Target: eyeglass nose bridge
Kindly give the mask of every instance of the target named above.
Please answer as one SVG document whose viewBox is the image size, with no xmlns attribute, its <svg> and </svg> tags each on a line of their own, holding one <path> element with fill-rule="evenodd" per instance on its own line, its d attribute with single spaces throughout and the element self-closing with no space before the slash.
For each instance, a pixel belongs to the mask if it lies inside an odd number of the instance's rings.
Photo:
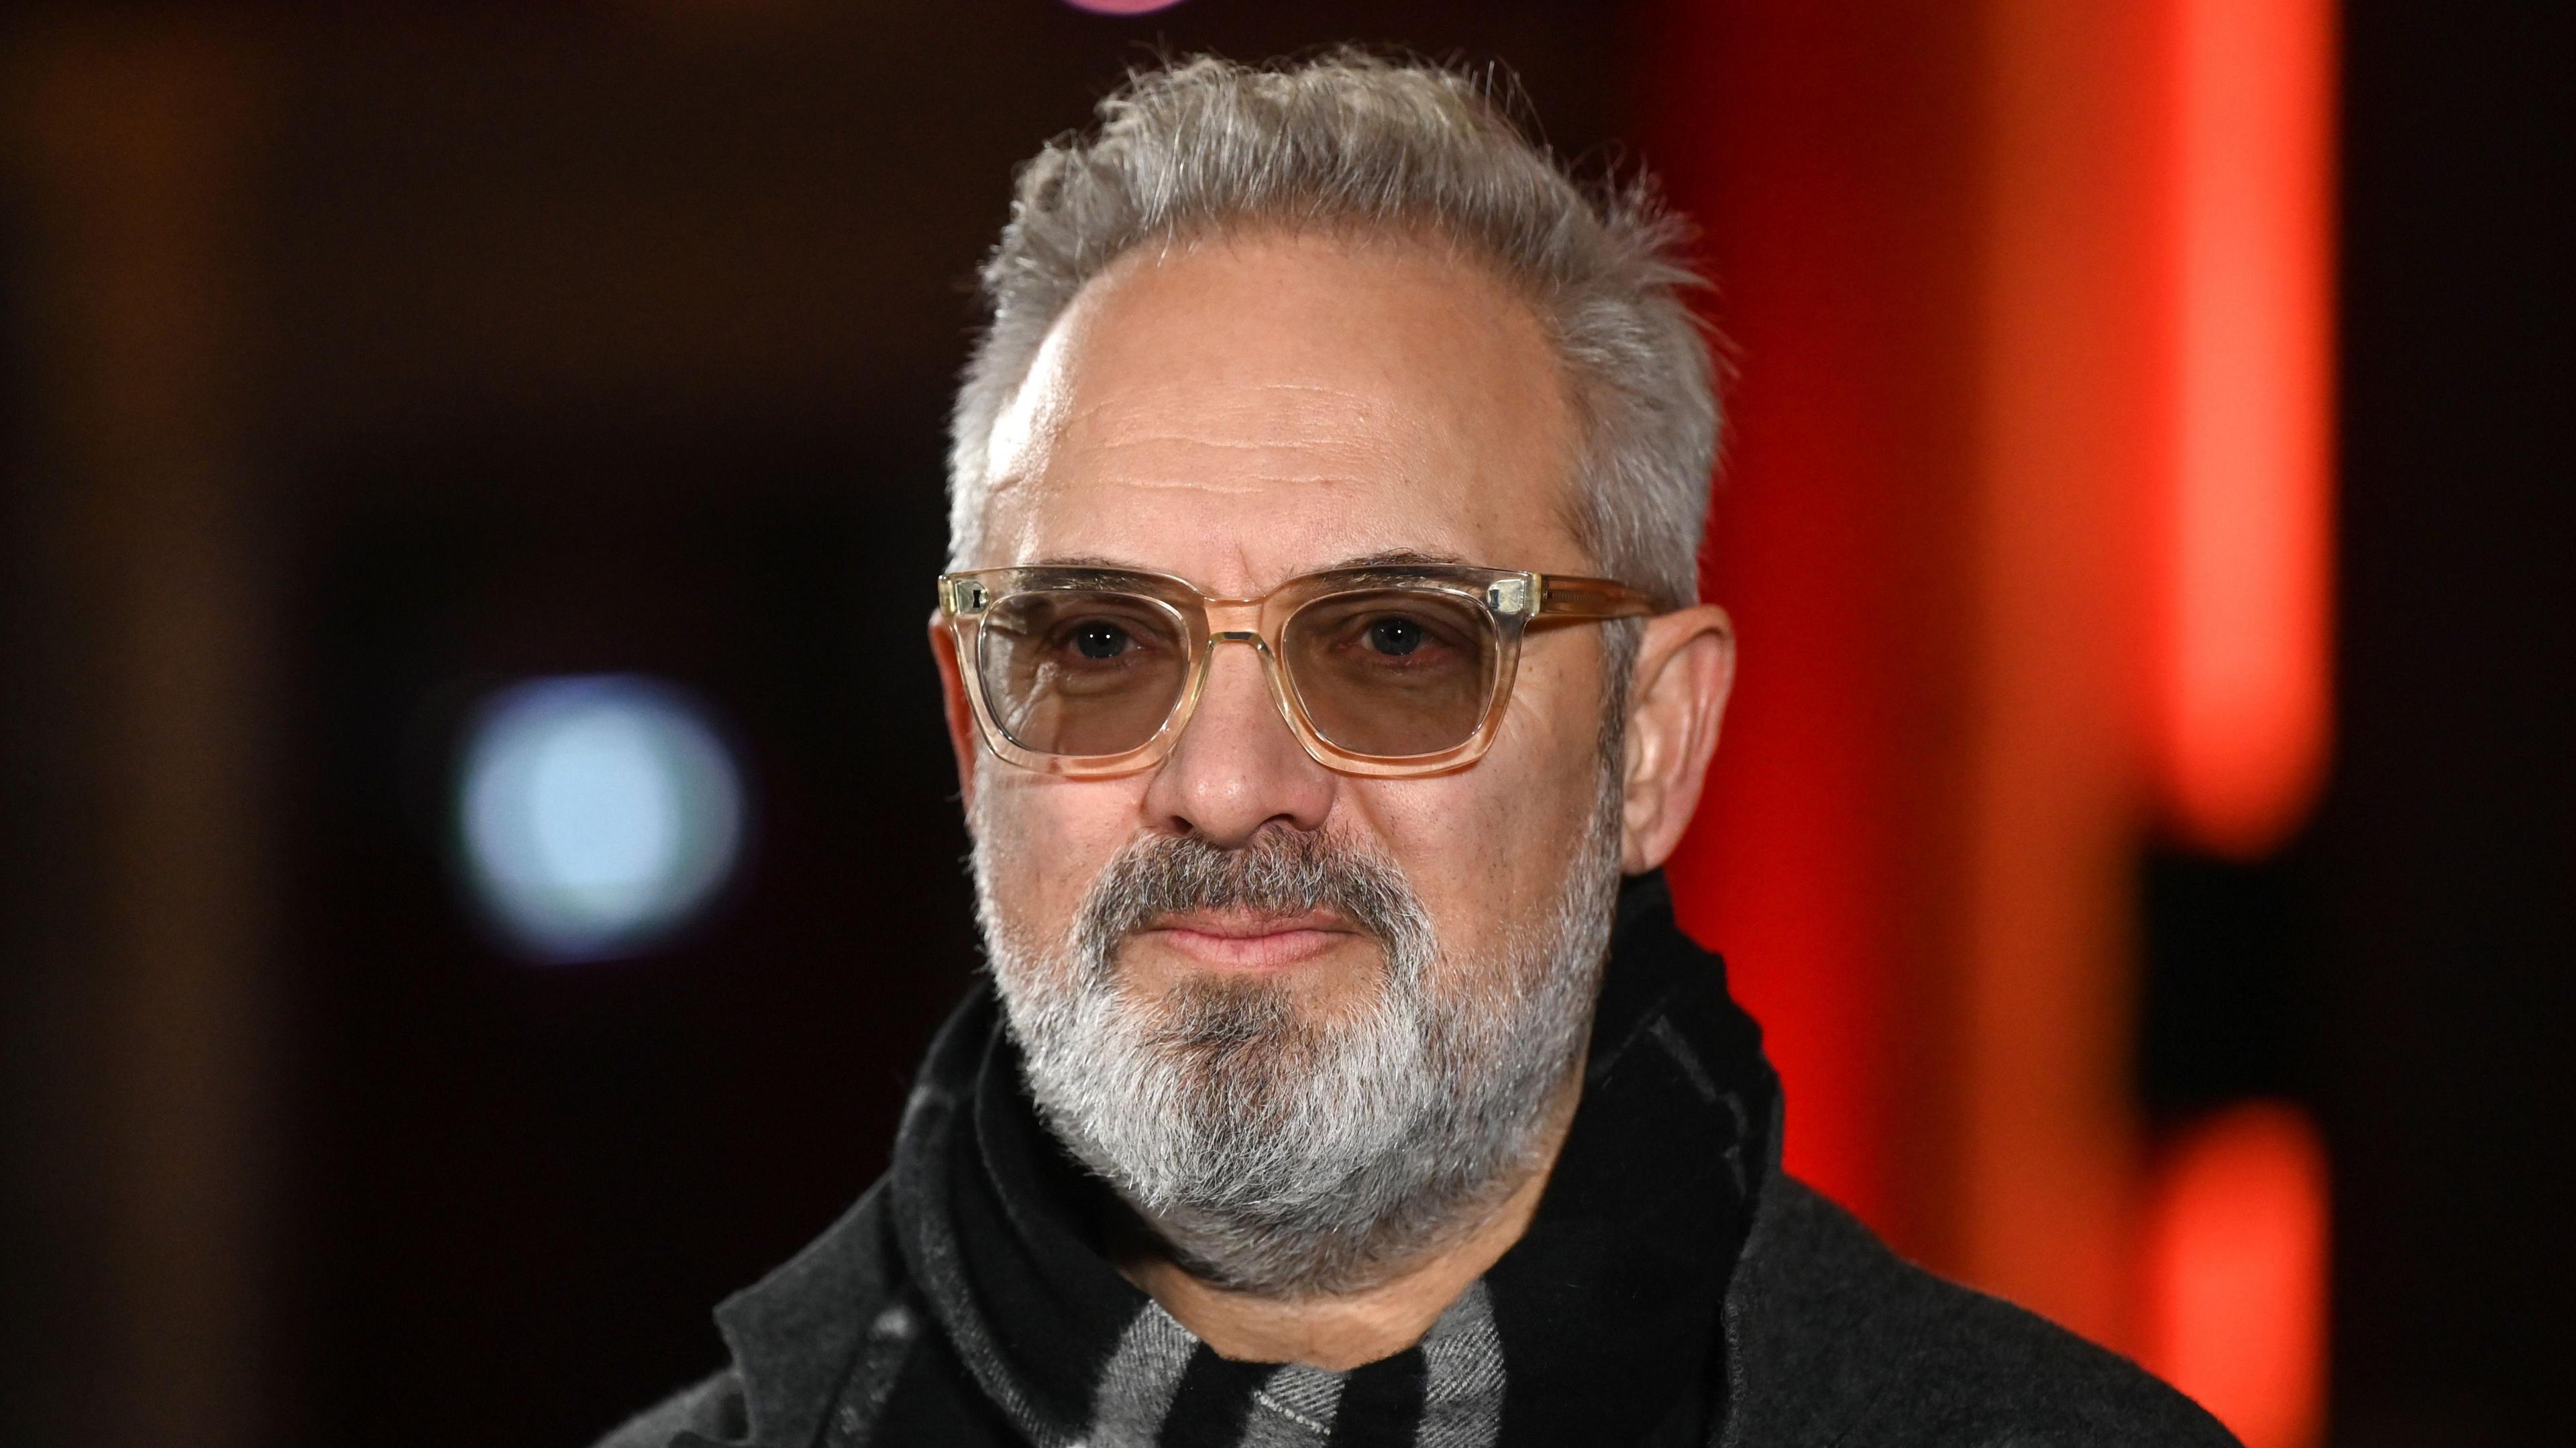
<svg viewBox="0 0 2576 1448">
<path fill-rule="evenodd" d="M 1301 749 L 1310 757 L 1329 767 L 1330 761 L 1321 749 L 1291 690 L 1282 663 L 1266 637 L 1258 629 L 1213 629 L 1205 635 L 1207 646 L 1172 731 L 1175 738 L 1194 720 L 1213 662 L 1216 645 L 1228 643 L 1246 644 L 1258 655 L 1264 680 L 1274 707 Z"/>
</svg>

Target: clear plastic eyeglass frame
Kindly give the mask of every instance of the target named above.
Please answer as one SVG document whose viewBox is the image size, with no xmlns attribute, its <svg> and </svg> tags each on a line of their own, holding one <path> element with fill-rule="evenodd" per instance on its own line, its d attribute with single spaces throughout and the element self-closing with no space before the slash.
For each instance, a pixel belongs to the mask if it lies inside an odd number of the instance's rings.
<svg viewBox="0 0 2576 1448">
<path fill-rule="evenodd" d="M 1463 768 L 1485 754 L 1508 707 L 1525 630 L 1538 620 L 1601 621 L 1656 613 L 1649 597 L 1613 580 L 1443 564 L 1340 568 L 1293 578 L 1261 598 L 1210 598 L 1182 578 L 1153 572 L 1077 566 L 1010 567 L 943 574 L 938 579 L 938 609 L 952 631 L 961 679 L 985 744 L 996 757 L 1020 767 L 1072 778 L 1106 777 L 1148 769 L 1169 755 L 1196 709 L 1217 644 L 1242 643 L 1258 653 L 1274 703 L 1305 752 L 1329 769 L 1372 777 L 1422 776 Z M 1490 627 L 1480 643 L 1491 648 L 1489 692 L 1470 735 L 1453 746 L 1429 753 L 1393 756 L 1357 752 L 1337 745 L 1318 728 L 1283 657 L 1282 636 L 1299 612 L 1338 595 L 1388 590 L 1428 592 L 1475 604 Z M 1140 745 L 1117 754 L 1075 755 L 1032 750 L 1011 738 L 987 696 L 982 655 L 984 622 L 998 605 L 1017 594 L 1038 591 L 1104 593 L 1142 601 L 1170 618 L 1187 649 L 1184 680 L 1161 727 Z"/>
</svg>

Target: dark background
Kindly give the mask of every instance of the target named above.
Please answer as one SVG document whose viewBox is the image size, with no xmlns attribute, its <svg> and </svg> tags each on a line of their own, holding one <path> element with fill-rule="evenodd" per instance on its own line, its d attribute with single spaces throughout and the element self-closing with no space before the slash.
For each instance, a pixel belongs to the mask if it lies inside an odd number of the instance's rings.
<svg viewBox="0 0 2576 1448">
<path fill-rule="evenodd" d="M 2347 10 L 2340 765 L 2311 839 L 2305 941 L 2314 1092 L 2338 1150 L 2337 1376 L 2373 1441 L 2542 1438 L 2564 1417 L 2571 1393 L 2561 1308 L 2576 1290 L 2565 1224 L 2576 1219 L 2570 1058 L 2576 967 L 2576 566 L 2576 491 L 2569 474 L 2568 90 L 2552 81 L 2528 12 L 2505 6 L 2473 15 L 2371 3 Z"/>
<path fill-rule="evenodd" d="M 1616 3 L 1195 3 L 1137 22 L 1023 0 L 896 6 L 266 7 L 41 14 L 10 33 L 18 163 L 1 209 L 0 374 L 0 1124 L 0 1441 L 579 1442 L 719 1359 L 707 1308 L 808 1241 L 879 1172 L 914 1058 L 976 959 L 952 775 L 919 626 L 943 546 L 943 413 L 973 318 L 967 281 L 1003 217 L 1008 169 L 1043 137 L 1076 125 L 1149 40 L 1258 57 L 1352 36 L 1511 64 L 1561 152 L 1631 156 L 1642 8 Z M 2314 823 L 2276 859 L 2246 867 L 2165 854 L 2143 863 L 2150 941 L 2141 1088 L 2161 1111 L 2257 1091 L 2309 1102 L 2335 1148 L 2334 1442 L 2526 1443 L 2565 1420 L 2570 1201 L 2571 695 L 2564 88 L 2531 26 L 2502 12 L 2365 3 L 2346 8 L 2338 765 Z M 713 700 L 743 751 L 757 811 L 749 868 L 705 925 L 667 950 L 611 966 L 532 970 L 479 935 L 447 871 L 448 775 L 464 711 L 485 687 L 530 673 L 662 674 Z M 204 73 L 237 135 L 204 252 L 246 365 L 203 367 L 210 404 L 154 422 L 235 460 L 164 532 L 93 476 L 154 436 L 95 438 L 60 358 L 122 266 L 57 217 L 90 204 L 41 117 L 82 103 L 82 57 L 141 52 L 144 94 Z M 204 794 L 254 821 L 256 978 L 234 1031 L 249 1105 L 167 1114 L 148 1086 L 170 1039 L 99 965 L 127 941 L 196 931 L 188 896 L 135 895 L 138 786 L 117 761 L 153 715 L 152 682 L 222 655 L 243 746 Z M 114 1187 L 198 1138 L 243 1149 L 242 1277 L 227 1294 L 152 1255 L 203 1215 L 184 1197 L 137 1217 Z M 133 1322 L 229 1302 L 203 1381 L 155 1373 L 177 1350 Z M 213 567 L 233 623 L 153 610 L 158 579 Z M 92 373 L 151 376 L 156 359 L 109 350 Z"/>
</svg>

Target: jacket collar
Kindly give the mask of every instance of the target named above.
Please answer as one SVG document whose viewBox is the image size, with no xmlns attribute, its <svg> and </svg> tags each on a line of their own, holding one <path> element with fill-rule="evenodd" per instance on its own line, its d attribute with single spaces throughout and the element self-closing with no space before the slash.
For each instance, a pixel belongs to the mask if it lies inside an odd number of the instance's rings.
<svg viewBox="0 0 2576 1448">
<path fill-rule="evenodd" d="M 1588 1290 L 1600 1279 L 1617 1277 L 1625 1309 L 1655 1297 L 1658 1274 L 1716 1274 L 1705 1337 L 1694 1331 L 1692 1350 L 1727 1360 L 1726 1387 L 1742 1387 L 1736 1262 L 1754 1206 L 1779 1176 L 1778 1086 L 1760 1052 L 1758 1027 L 1727 997 L 1722 964 L 1679 932 L 1660 873 L 1625 882 L 1586 1071 L 1585 1101 L 1531 1233 L 1487 1276 L 1505 1313 L 1507 1351 L 1514 1314 L 1524 1323 L 1598 1321 Z M 898 1133 L 895 1168 L 804 1252 L 721 1305 L 715 1315 L 740 1376 L 753 1444 L 812 1443 L 885 1313 L 902 1313 L 902 1285 L 927 1298 L 954 1342 L 958 1328 L 990 1333 L 967 1263 L 945 1250 L 926 1253 L 904 1222 L 944 1208 L 921 1195 L 921 1184 L 954 1171 L 959 1133 L 976 1134 L 976 1099 L 1000 1031 L 989 985 L 981 983 L 936 1037 Z M 1719 1254 L 1637 1269 L 1637 1248 L 1663 1234 L 1626 1219 L 1646 1154 L 1674 1146 L 1639 1140 L 1616 1101 L 1640 1096 L 1705 1105 L 1691 1134 L 1711 1133 L 1704 1156 L 1720 1165 L 1715 1185 L 1726 1202 Z M 1005 1385 L 999 1407 L 1026 1423 L 1035 1407 Z M 1695 1197 L 1667 1202 L 1677 1221 L 1702 1221 Z M 942 1297 L 977 1307 L 966 1324 L 937 1305 Z M 1103 1261 L 1101 1291 L 1135 1293 Z M 1587 1359 L 1600 1354 L 1578 1341 L 1557 1346 Z M 1685 1169 L 1700 1153 L 1683 1150 L 1670 1164 Z M 1659 1190 L 1682 1172 L 1652 1172 Z M 1617 1371 L 1615 1350 L 1599 1370 Z M 1666 1371 L 1692 1372 L 1678 1357 Z"/>
</svg>

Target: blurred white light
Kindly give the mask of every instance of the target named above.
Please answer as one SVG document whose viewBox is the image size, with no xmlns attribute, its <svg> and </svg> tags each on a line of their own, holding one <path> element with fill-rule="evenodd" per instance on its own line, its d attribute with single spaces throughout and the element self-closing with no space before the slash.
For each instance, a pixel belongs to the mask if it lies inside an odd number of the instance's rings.
<svg viewBox="0 0 2576 1448">
<path fill-rule="evenodd" d="M 739 770 L 716 732 L 685 696 L 669 685 L 635 675 L 543 678 L 510 688 L 490 700 L 474 722 L 463 758 L 457 813 L 466 872 L 487 915 L 526 954 L 549 961 L 594 960 L 637 953 L 684 924 L 711 899 L 732 872 L 741 842 L 744 802 Z"/>
</svg>

